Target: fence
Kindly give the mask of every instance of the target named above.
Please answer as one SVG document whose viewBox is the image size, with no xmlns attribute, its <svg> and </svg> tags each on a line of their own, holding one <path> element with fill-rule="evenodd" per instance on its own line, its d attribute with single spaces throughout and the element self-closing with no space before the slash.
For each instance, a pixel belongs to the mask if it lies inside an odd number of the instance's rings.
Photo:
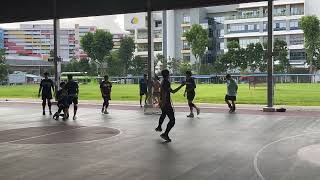
<svg viewBox="0 0 320 180">
<path fill-rule="evenodd" d="M 320 81 L 320 74 L 274 74 L 274 82 L 277 83 L 319 83 Z M 267 81 L 267 74 L 233 74 L 232 77 L 238 81 L 238 83 L 250 83 L 254 82 L 257 84 L 262 83 L 266 83 Z M 220 84 L 225 82 L 225 75 L 220 74 L 218 75 L 194 75 L 193 77 L 196 79 L 197 83 L 204 84 Z M 131 77 L 110 77 L 110 80 L 115 83 L 124 84 L 138 84 L 140 78 L 141 80 L 142 76 L 133 76 Z M 170 76 L 170 78 L 171 82 L 176 83 L 180 83 L 185 80 L 185 76 Z"/>
</svg>

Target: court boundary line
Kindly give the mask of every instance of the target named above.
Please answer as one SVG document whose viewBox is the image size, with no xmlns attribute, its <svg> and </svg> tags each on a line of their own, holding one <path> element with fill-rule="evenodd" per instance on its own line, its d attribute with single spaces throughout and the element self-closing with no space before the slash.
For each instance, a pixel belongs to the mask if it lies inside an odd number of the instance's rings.
<svg viewBox="0 0 320 180">
<path fill-rule="evenodd" d="M 316 134 L 320 134 L 320 132 L 308 132 L 310 133 L 305 133 L 292 136 L 285 137 L 271 142 L 265 145 L 258 151 L 257 152 L 254 157 L 253 163 L 254 167 L 255 170 L 257 175 L 258 175 L 261 180 L 266 180 L 259 168 L 258 165 L 258 160 L 259 156 L 263 151 L 267 149 L 271 146 L 277 143 L 291 139 L 293 139 L 299 137 L 310 135 Z"/>
</svg>

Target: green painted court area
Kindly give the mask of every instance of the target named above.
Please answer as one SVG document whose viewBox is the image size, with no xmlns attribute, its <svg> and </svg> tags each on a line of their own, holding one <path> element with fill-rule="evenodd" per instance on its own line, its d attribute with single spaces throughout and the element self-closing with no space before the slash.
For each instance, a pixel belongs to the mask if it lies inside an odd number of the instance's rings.
<svg viewBox="0 0 320 180">
<path fill-rule="evenodd" d="M 280 105 L 316 106 L 320 105 L 320 84 L 277 84 L 275 92 L 275 104 Z M 196 90 L 197 94 L 195 102 L 220 104 L 224 102 L 224 97 L 226 90 L 226 85 L 222 84 L 198 84 Z M 266 104 L 266 87 L 257 87 L 249 90 L 248 84 L 239 84 L 238 101 L 239 104 Z M 0 86 L 0 98 L 37 98 L 38 89 L 38 85 L 19 85 L 15 86 Z M 138 101 L 139 95 L 139 86 L 131 84 L 127 85 L 114 84 L 112 91 L 112 100 L 119 101 Z M 90 83 L 92 84 L 80 85 L 80 100 L 100 100 L 101 96 L 98 84 L 94 83 Z M 183 89 L 172 97 L 175 102 L 185 102 L 186 100 L 183 96 Z"/>
</svg>

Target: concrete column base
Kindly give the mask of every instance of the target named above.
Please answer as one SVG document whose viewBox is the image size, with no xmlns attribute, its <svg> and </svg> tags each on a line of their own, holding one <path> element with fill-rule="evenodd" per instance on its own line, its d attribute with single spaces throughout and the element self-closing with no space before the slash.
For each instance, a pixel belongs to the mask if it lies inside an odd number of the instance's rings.
<svg viewBox="0 0 320 180">
<path fill-rule="evenodd" d="M 276 108 L 272 107 L 264 107 L 263 110 L 263 112 L 276 112 Z"/>
</svg>

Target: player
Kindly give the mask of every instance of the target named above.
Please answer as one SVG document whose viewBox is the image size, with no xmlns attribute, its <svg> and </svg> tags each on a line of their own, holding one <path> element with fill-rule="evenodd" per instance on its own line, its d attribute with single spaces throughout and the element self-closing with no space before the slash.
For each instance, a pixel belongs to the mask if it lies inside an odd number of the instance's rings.
<svg viewBox="0 0 320 180">
<path fill-rule="evenodd" d="M 200 110 L 193 102 L 194 99 L 196 94 L 195 91 L 196 85 L 194 79 L 192 77 L 192 72 L 190 71 L 186 71 L 186 88 L 184 93 L 184 97 L 188 96 L 187 97 L 188 103 L 190 109 L 190 113 L 187 117 L 193 118 L 194 117 L 193 108 L 195 108 L 197 112 L 197 116 L 198 115 L 200 114 Z"/>
<path fill-rule="evenodd" d="M 42 99 L 43 115 L 47 114 L 45 112 L 46 103 L 47 101 L 50 115 L 52 115 L 51 106 L 52 92 L 53 90 L 54 92 L 54 84 L 52 80 L 48 78 L 49 74 L 50 73 L 46 72 L 44 74 L 44 79 L 42 80 L 41 81 L 38 94 L 38 97 L 40 97 L 40 92 L 42 95 Z M 52 91 L 51 90 L 52 88 Z"/>
<path fill-rule="evenodd" d="M 170 140 L 169 135 L 170 130 L 174 127 L 175 123 L 175 116 L 174 111 L 172 106 L 171 97 L 170 93 L 175 93 L 179 91 L 185 84 L 184 83 L 182 84 L 177 88 L 173 90 L 171 89 L 171 85 L 169 81 L 169 71 L 167 70 L 163 70 L 161 73 L 163 77 L 163 80 L 161 84 L 160 93 L 160 105 L 162 113 L 159 119 L 159 123 L 157 128 L 155 129 L 157 132 L 161 132 L 162 130 L 162 125 L 166 116 L 168 116 L 169 120 L 165 132 L 159 136 L 168 142 L 171 142 L 171 138 Z"/>
<path fill-rule="evenodd" d="M 145 94 L 145 104 L 147 104 L 148 94 L 147 90 L 148 88 L 148 83 L 147 76 L 145 73 L 144 76 L 141 80 L 140 78 L 139 84 L 140 92 L 140 107 L 142 107 L 142 99 Z"/>
<path fill-rule="evenodd" d="M 69 105 L 74 104 L 74 111 L 73 120 L 76 120 L 77 118 L 76 116 L 78 108 L 78 99 L 79 91 L 79 87 L 77 82 L 73 80 L 73 76 L 72 75 L 68 75 L 68 81 L 66 85 L 66 87 L 68 94 L 68 103 Z"/>
<path fill-rule="evenodd" d="M 109 114 L 107 110 L 109 105 L 109 100 L 111 100 L 111 94 L 112 84 L 109 80 L 109 76 L 107 75 L 105 76 L 104 77 L 104 81 L 101 82 L 100 87 L 101 92 L 103 100 L 104 100 L 101 112 L 105 114 Z"/>
</svg>

